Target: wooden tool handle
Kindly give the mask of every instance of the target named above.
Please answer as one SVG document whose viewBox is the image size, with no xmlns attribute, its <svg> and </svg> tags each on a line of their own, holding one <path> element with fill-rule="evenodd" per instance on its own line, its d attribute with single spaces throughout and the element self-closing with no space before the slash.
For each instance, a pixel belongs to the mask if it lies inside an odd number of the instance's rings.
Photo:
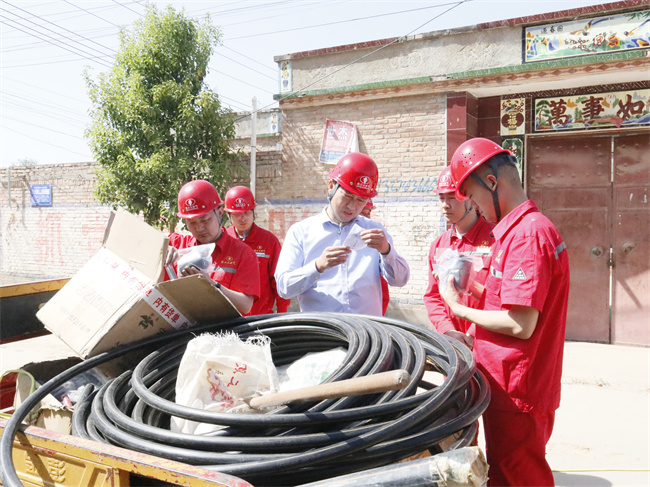
<svg viewBox="0 0 650 487">
<path fill-rule="evenodd" d="M 263 407 L 269 407 L 287 404 L 296 401 L 318 400 L 376 393 L 405 388 L 410 381 L 410 376 L 407 371 L 399 369 L 386 372 L 324 384 L 261 396 L 253 398 L 249 401 L 250 407 L 257 409 Z"/>
</svg>

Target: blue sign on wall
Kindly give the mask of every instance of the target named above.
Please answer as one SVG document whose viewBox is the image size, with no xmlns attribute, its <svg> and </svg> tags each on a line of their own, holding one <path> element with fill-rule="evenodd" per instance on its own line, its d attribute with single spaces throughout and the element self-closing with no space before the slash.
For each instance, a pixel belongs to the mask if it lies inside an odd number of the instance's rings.
<svg viewBox="0 0 650 487">
<path fill-rule="evenodd" d="M 52 184 L 37 184 L 30 186 L 30 194 L 31 206 L 36 207 L 47 207 L 52 206 Z"/>
</svg>

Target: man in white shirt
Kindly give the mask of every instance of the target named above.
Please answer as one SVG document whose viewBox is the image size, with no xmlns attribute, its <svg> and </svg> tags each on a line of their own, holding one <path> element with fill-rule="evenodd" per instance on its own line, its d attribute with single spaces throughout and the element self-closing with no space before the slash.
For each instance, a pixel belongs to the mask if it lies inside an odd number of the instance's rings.
<svg viewBox="0 0 650 487">
<path fill-rule="evenodd" d="M 323 311 L 357 313 L 382 316 L 382 293 L 380 276 L 384 277 L 391 286 L 401 287 L 407 283 L 410 273 L 409 265 L 395 250 L 390 236 L 381 223 L 359 216 L 368 200 L 377 195 L 378 171 L 375 162 L 363 153 L 351 153 L 342 157 L 330 173 L 328 205 L 321 213 L 293 225 L 286 235 L 275 273 L 278 294 L 285 299 L 298 298 L 301 311 Z"/>
</svg>

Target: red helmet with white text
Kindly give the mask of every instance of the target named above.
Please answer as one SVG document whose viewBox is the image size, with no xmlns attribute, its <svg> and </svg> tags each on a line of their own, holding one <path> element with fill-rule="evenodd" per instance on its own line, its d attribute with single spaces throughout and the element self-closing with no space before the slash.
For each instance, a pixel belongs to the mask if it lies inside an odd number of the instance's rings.
<svg viewBox="0 0 650 487">
<path fill-rule="evenodd" d="M 453 155 L 450 168 L 453 181 L 456 186 L 456 199 L 466 201 L 467 197 L 461 193 L 460 187 L 467 177 L 480 165 L 496 155 L 504 153 L 512 156 L 511 152 L 492 141 L 485 138 L 477 137 L 466 141 L 459 146 Z"/>
<path fill-rule="evenodd" d="M 225 196 L 225 211 L 232 213 L 243 213 L 250 210 L 253 210 L 256 206 L 255 198 L 252 192 L 249 188 L 242 186 L 236 186 L 229 189 Z"/>
<path fill-rule="evenodd" d="M 352 152 L 343 156 L 329 173 L 329 177 L 338 183 L 345 190 L 360 197 L 371 198 L 377 196 L 378 172 L 377 166 L 373 160 L 365 154 L 357 152 Z"/>
<path fill-rule="evenodd" d="M 178 193 L 178 206 L 179 210 L 177 216 L 181 218 L 194 218 L 205 214 L 219 207 L 222 203 L 217 190 L 211 183 L 205 180 L 194 180 L 185 184 Z"/>
<path fill-rule="evenodd" d="M 373 203 L 372 199 L 368 199 L 367 204 L 366 202 L 365 208 L 375 209 L 375 207 Z"/>
<path fill-rule="evenodd" d="M 453 180 L 451 174 L 451 168 L 447 165 L 441 172 L 438 178 L 437 186 L 435 191 L 437 194 L 450 193 L 456 193 L 456 185 Z"/>
</svg>

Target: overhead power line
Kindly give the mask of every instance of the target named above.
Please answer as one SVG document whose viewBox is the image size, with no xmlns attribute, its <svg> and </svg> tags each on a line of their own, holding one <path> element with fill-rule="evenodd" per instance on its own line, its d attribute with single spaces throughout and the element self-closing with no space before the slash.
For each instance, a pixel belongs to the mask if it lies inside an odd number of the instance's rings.
<svg viewBox="0 0 650 487">
<path fill-rule="evenodd" d="M 218 52 L 214 53 L 225 58 L 248 69 L 257 73 L 263 76 L 276 81 L 276 77 L 271 76 L 267 74 L 257 70 L 249 66 L 223 54 Z"/>
<path fill-rule="evenodd" d="M 73 45 L 67 43 L 48 34 L 40 32 L 38 33 L 33 31 L 31 27 L 21 23 L 18 21 L 4 17 L 7 21 L 0 21 L 0 22 L 24 33 L 38 38 L 46 42 L 76 55 L 97 63 L 106 67 L 110 67 L 110 65 L 104 62 L 96 55 L 83 50 Z M 10 24 L 16 24 L 23 29 L 18 28 L 14 25 Z"/>
<path fill-rule="evenodd" d="M 66 3 L 86 13 L 99 19 L 116 27 L 120 27 L 119 25 L 112 22 L 101 16 L 96 14 L 93 12 L 89 10 L 79 6 L 67 0 L 62 0 Z"/>
<path fill-rule="evenodd" d="M 80 155 L 85 157 L 89 157 L 92 161 L 92 155 L 77 152 L 70 149 L 66 147 L 58 145 L 39 139 L 3 125 L 1 125 L 3 129 L 13 132 L 30 139 L 38 142 L 44 144 L 62 149 L 74 154 Z"/>
<path fill-rule="evenodd" d="M 107 50 L 116 54 L 116 50 L 95 41 L 79 34 L 71 30 L 61 26 L 42 17 L 34 14 L 24 9 L 10 3 L 5 0 L 4 3 L 16 9 L 26 13 L 42 21 L 52 25 L 77 37 L 94 44 L 98 45 L 102 49 Z M 51 29 L 26 18 L 20 20 L 25 20 L 43 29 L 45 29 L 58 35 L 60 35 L 59 33 Z M 98 52 L 102 55 L 106 53 L 91 46 L 83 46 Z M 5 9 L 1 9 L 13 15 L 19 16 L 13 12 L 10 12 Z M 69 37 L 63 36 L 65 39 L 72 40 Z"/>
<path fill-rule="evenodd" d="M 438 5 L 439 7 L 444 6 L 449 6 L 449 8 L 420 25 L 404 35 L 352 61 L 329 73 L 294 91 L 303 91 L 315 85 L 339 72 L 360 61 L 375 54 L 380 51 L 394 44 L 402 39 L 411 35 L 426 25 L 439 18 L 464 3 L 474 1 L 472 0 L 461 0 L 461 1 Z M 264 110 L 272 106 L 276 103 L 293 95 L 293 93 L 284 96 L 270 104 L 258 109 L 257 112 Z M 245 117 L 235 120 L 238 121 Z"/>
<path fill-rule="evenodd" d="M 301 30 L 323 27 L 345 23 L 369 20 L 370 19 L 413 12 L 457 4 L 459 2 L 451 2 L 449 3 L 406 10 L 356 18 L 319 24 L 315 24 L 308 26 L 298 27 L 267 32 L 258 33 L 228 38 L 229 41 L 255 37 L 277 34 Z"/>
</svg>

